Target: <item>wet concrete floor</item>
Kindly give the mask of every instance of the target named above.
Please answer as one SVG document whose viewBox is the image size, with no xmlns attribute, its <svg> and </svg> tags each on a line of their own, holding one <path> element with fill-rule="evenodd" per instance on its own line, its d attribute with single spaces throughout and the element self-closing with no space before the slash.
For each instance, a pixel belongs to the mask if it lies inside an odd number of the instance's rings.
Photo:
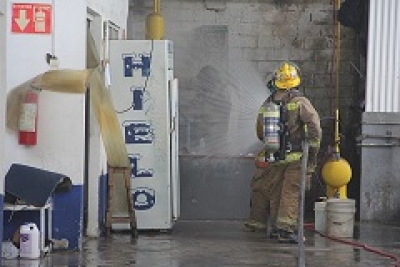
<svg viewBox="0 0 400 267">
<path fill-rule="evenodd" d="M 298 245 L 280 244 L 267 238 L 265 233 L 243 231 L 243 221 L 179 221 L 169 233 L 152 232 L 139 232 L 139 239 L 131 239 L 130 234 L 126 232 L 113 232 L 110 238 L 84 238 L 81 251 L 54 251 L 40 260 L 2 259 L 2 266 L 126 266 L 155 267 L 185 267 L 272 266 L 297 267 Z M 323 236 L 307 228 L 305 232 L 306 239 L 305 246 L 305 261 L 307 267 L 352 267 L 357 266 L 361 267 L 400 266 L 395 263 L 400 253 L 400 227 L 387 225 L 362 223 L 355 226 L 354 231 L 355 239 L 342 239 L 348 243 L 339 242 Z"/>
</svg>

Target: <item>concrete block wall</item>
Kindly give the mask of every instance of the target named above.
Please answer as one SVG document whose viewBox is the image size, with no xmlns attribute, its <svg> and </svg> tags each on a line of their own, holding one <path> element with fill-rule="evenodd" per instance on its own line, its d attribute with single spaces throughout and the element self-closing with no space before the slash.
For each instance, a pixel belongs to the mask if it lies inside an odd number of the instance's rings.
<svg viewBox="0 0 400 267">
<path fill-rule="evenodd" d="M 189 71 L 186 65 L 179 64 L 180 54 L 193 44 L 192 36 L 195 29 L 204 25 L 226 25 L 228 29 L 228 41 L 229 57 L 239 58 L 249 62 L 257 75 L 263 79 L 268 71 L 272 71 L 282 60 L 289 60 L 295 62 L 302 70 L 302 87 L 320 113 L 321 117 L 331 116 L 331 109 L 335 109 L 336 101 L 329 96 L 336 96 L 335 83 L 335 76 L 332 76 L 332 56 L 334 43 L 333 12 L 332 0 L 309 0 L 305 1 L 291 0 L 282 1 L 270 0 L 246 0 L 209 1 L 197 0 L 170 0 L 161 2 L 161 12 L 165 21 L 165 38 L 174 41 L 176 56 L 176 76 L 181 79 L 197 72 L 195 61 L 191 66 L 195 70 Z M 355 38 L 352 29 L 341 27 L 341 51 L 339 89 L 340 115 L 345 128 L 351 119 L 350 105 L 353 100 L 353 92 L 357 85 L 356 72 L 351 63 L 358 66 L 358 56 L 355 50 Z M 151 1 L 135 0 L 131 3 L 128 31 L 128 39 L 143 39 L 145 35 L 145 18 L 152 10 Z"/>
<path fill-rule="evenodd" d="M 332 116 L 338 102 L 340 107 L 341 133 L 347 133 L 354 123 L 354 115 L 351 106 L 357 93 L 358 73 L 354 67 L 359 65 L 359 57 L 356 45 L 356 38 L 352 29 L 341 27 L 339 79 L 339 88 L 337 92 L 335 85 L 336 78 L 332 66 L 334 46 L 334 14 L 332 0 L 287 0 L 283 1 L 271 0 L 228 0 L 224 1 L 196 0 L 163 0 L 161 4 L 161 10 L 165 23 L 165 38 L 174 41 L 175 61 L 175 75 L 180 81 L 180 96 L 185 95 L 192 87 L 191 82 L 203 64 L 208 61 L 223 68 L 227 65 L 230 82 L 234 84 L 234 88 L 241 90 L 249 96 L 239 95 L 247 115 L 245 124 L 239 130 L 245 132 L 240 136 L 245 140 L 250 139 L 249 149 L 244 152 L 255 152 L 260 147 L 254 131 L 254 121 L 259 105 L 268 95 L 265 85 L 265 78 L 268 72 L 273 72 L 280 62 L 290 60 L 297 64 L 301 70 L 302 82 L 301 89 L 310 99 L 320 114 L 324 133 L 321 154 L 321 159 L 327 149 L 327 145 L 333 142 L 334 132 L 332 119 L 326 119 Z M 132 0 L 128 20 L 128 39 L 145 39 L 145 17 L 152 12 L 151 1 L 141 0 Z M 225 31 L 220 39 L 226 39 L 226 45 L 218 51 L 227 56 L 226 65 L 215 61 L 224 60 L 224 56 L 217 55 L 212 50 L 215 40 L 211 40 L 209 35 L 198 35 L 199 28 L 213 28 L 214 34 L 218 31 Z M 252 174 L 246 176 L 229 177 L 233 179 L 249 179 Z M 214 56 L 208 56 L 206 51 L 199 56 L 198 51 L 204 49 Z M 355 150 L 351 147 L 342 150 L 342 156 L 346 157 L 346 150 Z M 180 107 L 184 107 L 186 100 L 180 98 Z M 242 208 L 236 218 L 246 213 Z M 188 214 L 182 209 L 182 217 Z M 190 180 L 192 176 L 180 178 Z M 313 189 L 321 190 L 321 186 L 317 186 Z M 242 181 L 233 181 L 238 185 Z M 180 135 L 185 135 L 182 129 Z M 246 100 L 250 95 L 251 101 Z M 184 169 L 185 173 L 190 171 Z"/>
</svg>

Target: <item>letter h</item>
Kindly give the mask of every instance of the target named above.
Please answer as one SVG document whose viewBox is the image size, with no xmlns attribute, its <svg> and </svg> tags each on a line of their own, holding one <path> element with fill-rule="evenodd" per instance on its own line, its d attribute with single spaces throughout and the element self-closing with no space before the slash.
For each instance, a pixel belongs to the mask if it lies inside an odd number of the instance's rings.
<svg viewBox="0 0 400 267">
<path fill-rule="evenodd" d="M 124 72 L 124 77 L 133 77 L 133 70 L 137 69 L 141 69 L 142 71 L 142 77 L 149 77 L 150 73 L 150 56 L 147 56 L 143 54 L 138 54 L 140 55 L 135 57 L 135 56 L 131 54 L 123 54 Z"/>
</svg>

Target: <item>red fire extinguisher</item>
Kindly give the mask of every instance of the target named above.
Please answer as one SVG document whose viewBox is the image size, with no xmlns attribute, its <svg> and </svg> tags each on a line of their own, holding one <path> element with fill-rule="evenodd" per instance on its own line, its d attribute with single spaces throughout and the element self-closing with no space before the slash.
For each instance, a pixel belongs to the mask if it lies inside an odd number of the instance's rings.
<svg viewBox="0 0 400 267">
<path fill-rule="evenodd" d="M 38 106 L 39 90 L 28 90 L 22 102 L 21 108 L 21 112 L 19 122 L 19 144 L 24 145 L 31 146 L 37 144 L 37 126 L 38 110 Z"/>
</svg>

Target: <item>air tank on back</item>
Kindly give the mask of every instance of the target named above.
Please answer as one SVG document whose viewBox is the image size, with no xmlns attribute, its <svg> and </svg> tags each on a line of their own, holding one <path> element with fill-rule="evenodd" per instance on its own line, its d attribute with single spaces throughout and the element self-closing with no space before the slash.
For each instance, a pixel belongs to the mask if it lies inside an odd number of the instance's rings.
<svg viewBox="0 0 400 267">
<path fill-rule="evenodd" d="M 279 150 L 280 146 L 280 106 L 271 101 L 267 101 L 264 105 L 263 120 L 263 133 L 265 148 L 265 153 L 266 161 L 271 162 L 275 160 L 274 153 Z"/>
</svg>

